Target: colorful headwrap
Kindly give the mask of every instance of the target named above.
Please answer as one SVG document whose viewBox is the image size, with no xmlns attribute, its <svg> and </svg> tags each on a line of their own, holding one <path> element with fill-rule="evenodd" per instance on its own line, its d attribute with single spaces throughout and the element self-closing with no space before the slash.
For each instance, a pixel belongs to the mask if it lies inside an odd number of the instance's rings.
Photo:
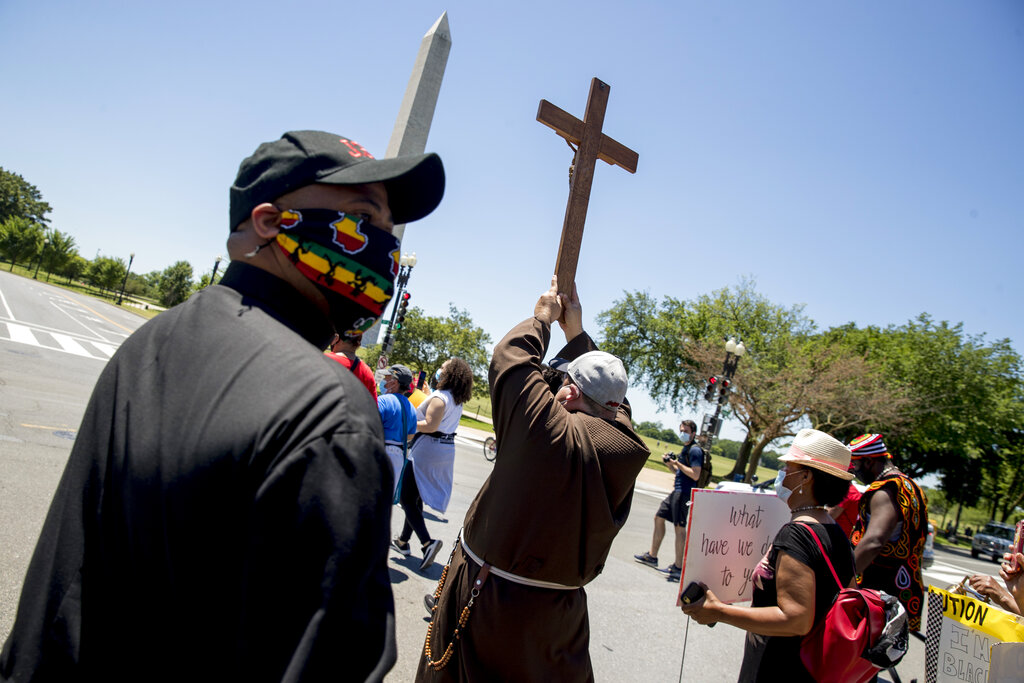
<svg viewBox="0 0 1024 683">
<path fill-rule="evenodd" d="M 864 434 L 857 437 L 850 442 L 848 446 L 851 452 L 851 459 L 857 459 L 881 457 L 891 457 L 883 440 L 881 434 Z"/>
</svg>

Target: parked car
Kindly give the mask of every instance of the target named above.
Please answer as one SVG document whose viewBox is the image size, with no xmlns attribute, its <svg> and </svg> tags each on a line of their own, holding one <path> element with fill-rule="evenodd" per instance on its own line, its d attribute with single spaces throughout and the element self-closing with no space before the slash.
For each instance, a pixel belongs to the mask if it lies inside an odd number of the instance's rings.
<svg viewBox="0 0 1024 683">
<path fill-rule="evenodd" d="M 928 531 L 922 559 L 922 568 L 926 569 L 932 566 L 935 557 L 934 552 L 934 547 L 935 527 L 930 521 L 928 524 Z"/>
<path fill-rule="evenodd" d="M 990 555 L 994 561 L 1000 562 L 1003 556 L 1009 549 L 1009 545 L 1013 542 L 1016 527 L 996 522 L 989 522 L 979 531 L 974 534 L 972 541 L 971 554 L 973 558 L 978 558 L 982 554 Z"/>
</svg>

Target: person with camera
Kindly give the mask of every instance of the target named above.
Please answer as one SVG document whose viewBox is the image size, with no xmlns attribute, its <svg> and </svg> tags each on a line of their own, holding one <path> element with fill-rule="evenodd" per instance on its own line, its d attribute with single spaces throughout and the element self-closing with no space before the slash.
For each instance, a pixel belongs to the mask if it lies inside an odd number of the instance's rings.
<svg viewBox="0 0 1024 683">
<path fill-rule="evenodd" d="M 685 531 L 689 508 L 690 493 L 700 476 L 704 458 L 702 448 L 694 443 L 696 432 L 696 424 L 690 420 L 683 420 L 679 428 L 680 437 L 684 445 L 682 451 L 677 455 L 666 453 L 663 457 L 663 461 L 675 475 L 673 491 L 665 498 L 655 516 L 651 550 L 634 556 L 638 562 L 658 569 L 657 554 L 666 533 L 665 525 L 666 521 L 672 521 L 675 537 L 675 555 L 673 564 L 664 569 L 659 569 L 667 574 L 669 581 L 680 581 L 682 560 L 685 543 Z"/>
</svg>

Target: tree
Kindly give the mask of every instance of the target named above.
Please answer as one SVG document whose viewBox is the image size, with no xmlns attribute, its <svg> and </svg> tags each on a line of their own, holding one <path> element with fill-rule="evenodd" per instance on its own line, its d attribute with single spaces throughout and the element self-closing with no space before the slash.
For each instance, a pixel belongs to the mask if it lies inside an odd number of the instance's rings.
<svg viewBox="0 0 1024 683">
<path fill-rule="evenodd" d="M 681 445 L 681 441 L 676 432 L 672 429 L 664 427 L 661 423 L 645 421 L 635 426 L 634 431 L 638 434 L 669 443 Z"/>
<path fill-rule="evenodd" d="M 163 305 L 170 307 L 185 301 L 191 292 L 193 271 L 192 267 L 187 261 L 180 261 L 165 269 L 161 274 L 159 282 L 160 300 Z"/>
<path fill-rule="evenodd" d="M 487 345 L 491 343 L 491 338 L 483 329 L 475 326 L 468 312 L 456 308 L 454 304 L 450 304 L 448 316 L 444 317 L 426 316 L 420 307 L 412 307 L 408 309 L 403 328 L 394 334 L 395 344 L 388 362 L 405 364 L 415 371 L 420 369 L 431 373 L 450 357 L 458 357 L 467 362 L 474 374 L 474 395 L 487 395 L 487 375 L 489 360 Z"/>
<path fill-rule="evenodd" d="M 859 329 L 851 323 L 828 332 L 833 343 L 845 345 L 862 354 L 868 363 L 880 369 L 885 381 L 902 392 L 908 401 L 901 423 L 871 422 L 867 431 L 883 432 L 887 446 L 911 476 L 932 472 L 941 472 L 945 497 L 952 503 L 974 504 L 981 496 L 990 502 L 993 512 L 1024 498 L 1024 463 L 1018 431 L 1024 420 L 1024 386 L 1021 375 L 1021 360 L 1008 339 L 988 342 L 983 335 L 966 335 L 961 323 L 935 322 L 925 313 L 905 324 L 886 328 L 870 327 Z M 846 429 L 846 437 L 856 435 Z"/>
<path fill-rule="evenodd" d="M 49 280 L 49 273 L 62 273 L 65 267 L 77 254 L 74 237 L 55 229 L 51 229 L 47 234 L 48 244 L 42 249 L 42 264 L 47 273 L 47 280 Z"/>
<path fill-rule="evenodd" d="M 35 186 L 29 183 L 20 175 L 0 168 L 0 223 L 6 222 L 9 218 L 14 217 L 27 219 L 30 223 L 45 224 L 50 221 L 46 216 L 51 210 L 49 204 L 42 200 L 41 194 Z"/>
<path fill-rule="evenodd" d="M 9 271 L 13 272 L 13 268 L 18 261 L 29 262 L 40 254 L 45 238 L 45 231 L 42 225 L 33 222 L 27 218 L 19 216 L 10 216 L 0 223 L 0 251 L 11 264 Z"/>
<path fill-rule="evenodd" d="M 721 374 L 726 336 L 741 338 L 748 350 L 740 363 L 725 405 L 725 415 L 733 415 L 748 429 L 729 478 L 742 473 L 749 482 L 766 447 L 775 440 L 794 435 L 799 427 L 808 422 L 811 411 L 828 418 L 822 425 L 841 418 L 844 425 L 875 416 L 871 409 L 892 412 L 884 397 L 857 390 L 857 380 L 873 372 L 848 349 L 833 350 L 815 339 L 813 321 L 803 313 L 803 306 L 780 307 L 756 292 L 753 282 L 744 280 L 734 290 L 725 288 L 689 301 L 666 297 L 659 305 L 647 292 L 630 293 L 598 316 L 604 340 L 602 348 L 622 358 L 632 381 L 646 387 L 661 407 L 697 406 L 709 376 Z M 871 407 L 855 410 L 854 406 L 866 403 Z"/>
<path fill-rule="evenodd" d="M 87 280 L 95 286 L 101 289 L 112 291 L 119 287 L 125 275 L 127 267 L 124 259 L 99 256 L 91 262 L 86 273 Z"/>
<path fill-rule="evenodd" d="M 748 430 L 747 438 L 741 448 L 731 476 L 745 471 L 745 479 L 751 482 L 765 448 L 777 440 L 792 436 L 804 425 L 831 432 L 841 428 L 863 427 L 871 421 L 898 422 L 905 401 L 896 390 L 886 386 L 880 378 L 881 372 L 868 364 L 849 349 L 824 343 L 815 335 L 795 335 L 787 340 L 777 340 L 767 360 L 753 350 L 744 356 L 726 400 L 732 413 Z M 705 376 L 716 374 L 724 355 L 721 344 L 687 344 L 690 361 Z"/>
<path fill-rule="evenodd" d="M 1008 338 L 988 343 L 984 335 L 972 336 L 964 333 L 962 323 L 935 322 L 926 314 L 899 326 L 857 328 L 851 324 L 828 331 L 833 343 L 842 344 L 860 353 L 871 364 L 881 370 L 886 382 L 901 388 L 911 401 L 906 411 L 906 424 L 874 423 L 872 427 L 886 428 L 886 443 L 891 449 L 898 446 L 904 463 L 916 474 L 944 471 L 949 464 L 961 459 L 966 449 L 976 456 L 998 441 L 997 434 L 1020 426 L 1022 393 L 1021 360 Z"/>
<path fill-rule="evenodd" d="M 80 278 L 88 271 L 89 263 L 86 259 L 76 252 L 58 272 L 61 275 L 67 278 L 68 285 L 74 279 Z"/>
</svg>

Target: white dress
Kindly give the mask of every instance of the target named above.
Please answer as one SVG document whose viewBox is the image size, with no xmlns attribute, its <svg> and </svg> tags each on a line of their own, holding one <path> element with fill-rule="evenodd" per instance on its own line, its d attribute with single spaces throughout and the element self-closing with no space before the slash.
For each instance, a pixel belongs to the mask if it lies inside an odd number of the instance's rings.
<svg viewBox="0 0 1024 683">
<path fill-rule="evenodd" d="M 456 404 L 450 393 L 446 390 L 433 391 L 417 408 L 417 420 L 424 420 L 427 407 L 433 401 L 441 400 L 444 404 L 444 413 L 437 432 L 446 436 L 434 436 L 423 434 L 417 438 L 409 454 L 420 496 L 426 505 L 441 513 L 446 511 L 452 492 L 455 449 L 454 437 L 462 412 L 462 406 Z"/>
</svg>

